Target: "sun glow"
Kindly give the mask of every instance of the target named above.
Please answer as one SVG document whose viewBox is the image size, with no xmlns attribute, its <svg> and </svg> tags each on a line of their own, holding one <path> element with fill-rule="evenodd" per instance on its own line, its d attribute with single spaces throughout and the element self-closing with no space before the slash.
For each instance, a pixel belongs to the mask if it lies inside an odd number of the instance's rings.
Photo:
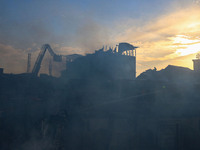
<svg viewBox="0 0 200 150">
<path fill-rule="evenodd" d="M 188 36 L 182 35 L 177 35 L 176 37 L 172 38 L 171 39 L 173 43 L 173 46 L 171 47 L 176 48 L 176 54 L 180 56 L 185 56 L 187 55 L 196 53 L 200 51 L 200 40 L 199 38 L 195 38 L 195 39 Z"/>
</svg>

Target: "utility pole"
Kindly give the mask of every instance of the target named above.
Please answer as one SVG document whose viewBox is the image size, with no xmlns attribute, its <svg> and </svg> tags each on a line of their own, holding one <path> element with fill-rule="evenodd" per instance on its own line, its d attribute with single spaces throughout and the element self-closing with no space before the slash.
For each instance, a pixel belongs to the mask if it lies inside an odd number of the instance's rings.
<svg viewBox="0 0 200 150">
<path fill-rule="evenodd" d="M 31 63 L 31 53 L 28 53 L 28 57 L 27 66 L 27 73 L 30 73 Z"/>
<path fill-rule="evenodd" d="M 49 65 L 49 75 L 52 76 L 52 60 L 50 58 Z"/>
</svg>

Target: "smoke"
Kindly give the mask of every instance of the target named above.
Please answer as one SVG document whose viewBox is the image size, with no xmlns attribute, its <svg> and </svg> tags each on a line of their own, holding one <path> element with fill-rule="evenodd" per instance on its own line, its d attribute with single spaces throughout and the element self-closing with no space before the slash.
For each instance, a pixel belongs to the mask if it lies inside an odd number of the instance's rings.
<svg viewBox="0 0 200 150">
<path fill-rule="evenodd" d="M 109 33 L 106 27 L 96 22 L 94 17 L 91 12 L 85 11 L 80 10 L 78 5 L 73 5 L 67 2 L 64 3 L 51 1 L 44 1 L 42 2 L 36 1 L 31 3 L 23 2 L 12 2 L 12 4 L 4 2 L 2 6 L 0 17 L 1 20 L 0 25 L 0 37 L 1 51 L 0 49 L 1 57 L 1 67 L 5 67 L 5 72 L 11 73 L 21 73 L 26 70 L 27 58 L 27 53 L 32 51 L 32 61 L 35 61 L 38 54 L 42 45 L 47 43 L 51 45 L 53 49 L 55 48 L 56 53 L 65 55 L 70 54 L 77 53 L 81 54 L 90 53 L 97 49 L 101 48 L 104 45 L 109 43 Z"/>
<path fill-rule="evenodd" d="M 25 72 L 26 68 L 27 60 L 26 61 L 27 57 L 27 56 L 22 50 L 13 48 L 12 46 L 0 44 L 0 66 L 1 68 L 5 68 L 5 72 L 13 72 L 18 73 Z"/>
<path fill-rule="evenodd" d="M 80 46 L 84 51 L 88 52 L 95 51 L 93 50 L 101 48 L 103 45 L 107 45 L 111 43 L 109 32 L 109 30 L 105 27 L 100 25 L 92 20 L 88 21 L 90 22 L 86 22 L 86 24 L 82 26 L 82 27 L 78 29 L 76 34 L 77 36 L 77 38 L 75 40 L 79 48 Z"/>
</svg>

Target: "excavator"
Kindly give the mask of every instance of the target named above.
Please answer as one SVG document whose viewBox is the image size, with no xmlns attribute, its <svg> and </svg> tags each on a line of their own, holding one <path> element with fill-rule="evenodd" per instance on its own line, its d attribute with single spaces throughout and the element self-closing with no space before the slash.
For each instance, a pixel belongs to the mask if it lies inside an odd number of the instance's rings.
<svg viewBox="0 0 200 150">
<path fill-rule="evenodd" d="M 60 55 L 55 54 L 53 50 L 52 49 L 49 44 L 44 44 L 42 47 L 40 52 L 34 65 L 32 72 L 33 75 L 37 76 L 39 72 L 41 65 L 42 61 L 47 50 L 48 50 L 50 54 L 53 58 L 53 60 L 57 62 L 61 62 L 62 60 L 62 56 Z"/>
<path fill-rule="evenodd" d="M 34 65 L 32 72 L 33 75 L 38 76 L 39 71 L 41 66 L 42 61 L 47 50 L 48 50 L 50 54 L 53 58 L 53 61 L 60 62 L 62 62 L 62 58 L 65 57 L 66 60 L 71 62 L 75 60 L 77 58 L 83 56 L 78 54 L 66 55 L 58 55 L 55 53 L 54 52 L 50 45 L 48 44 L 44 44 L 42 47 L 40 52 Z M 50 63 L 52 63 L 51 61 Z M 52 69 L 51 67 L 50 69 Z"/>
</svg>

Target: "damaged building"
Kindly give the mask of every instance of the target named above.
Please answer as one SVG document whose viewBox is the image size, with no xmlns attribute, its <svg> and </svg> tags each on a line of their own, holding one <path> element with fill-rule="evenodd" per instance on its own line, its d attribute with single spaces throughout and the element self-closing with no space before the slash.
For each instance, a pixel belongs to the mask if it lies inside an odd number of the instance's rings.
<svg viewBox="0 0 200 150">
<path fill-rule="evenodd" d="M 66 64 L 67 64 L 65 72 L 61 75 L 70 79 L 112 79 L 116 80 L 119 79 L 134 80 L 136 77 L 136 48 L 139 48 L 127 43 L 119 43 L 119 45 L 114 49 L 110 47 L 108 51 L 103 48 L 95 51 L 95 53 L 84 56 L 78 58 L 73 61 L 70 59 L 68 59 Z"/>
</svg>

